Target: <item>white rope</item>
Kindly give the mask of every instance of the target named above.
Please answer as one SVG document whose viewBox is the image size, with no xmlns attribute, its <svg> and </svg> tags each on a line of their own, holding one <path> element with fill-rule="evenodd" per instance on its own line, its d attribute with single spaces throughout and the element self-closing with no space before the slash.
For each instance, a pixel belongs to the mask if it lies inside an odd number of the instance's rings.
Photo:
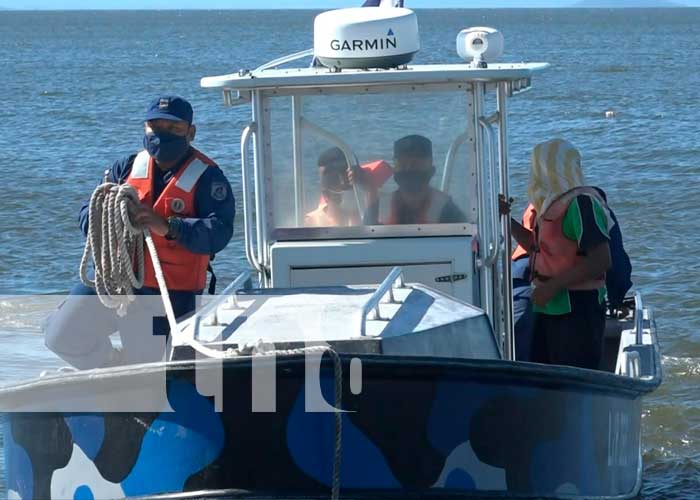
<svg viewBox="0 0 700 500">
<path fill-rule="evenodd" d="M 128 185 L 119 185 L 111 183 L 104 183 L 96 188 L 91 197 L 89 205 L 89 223 L 87 239 L 80 266 L 80 279 L 85 285 L 95 289 L 100 300 L 105 307 L 116 310 L 120 316 L 124 316 L 129 303 L 134 301 L 134 288 L 142 288 L 144 272 L 143 230 L 132 224 L 129 215 L 129 205 L 132 201 L 138 206 L 139 200 L 135 189 Z M 88 266 L 91 258 L 94 264 L 95 280 L 90 280 L 88 276 Z M 138 269 L 134 273 L 134 260 Z"/>
<path fill-rule="evenodd" d="M 332 475 L 331 500 L 338 500 L 340 496 L 342 453 L 342 384 L 343 378 L 342 363 L 339 355 L 331 346 L 312 346 L 294 349 L 279 350 L 275 349 L 273 344 L 268 344 L 260 340 L 256 343 L 249 344 L 237 349 L 229 349 L 225 351 L 228 357 L 260 355 L 265 356 L 294 356 L 304 354 L 318 353 L 322 355 L 327 352 L 333 360 L 334 372 L 334 406 L 336 410 L 334 413 L 335 423 L 334 456 Z"/>
<path fill-rule="evenodd" d="M 89 219 L 88 236 L 80 266 L 81 281 L 87 286 L 94 288 L 102 304 L 108 308 L 115 309 L 120 316 L 125 316 L 129 304 L 135 300 L 134 289 L 140 289 L 144 283 L 144 239 L 148 247 L 172 336 L 178 335 L 177 323 L 156 249 L 149 230 L 136 225 L 130 219 L 130 204 L 138 206 L 140 202 L 136 190 L 128 184 L 121 185 L 105 182 L 94 191 L 89 204 Z M 94 266 L 95 280 L 90 280 L 87 273 L 91 258 Z"/>
</svg>

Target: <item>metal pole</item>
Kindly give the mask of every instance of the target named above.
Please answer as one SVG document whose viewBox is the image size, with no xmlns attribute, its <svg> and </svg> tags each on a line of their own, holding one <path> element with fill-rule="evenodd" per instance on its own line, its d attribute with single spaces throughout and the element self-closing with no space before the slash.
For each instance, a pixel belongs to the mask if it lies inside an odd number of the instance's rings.
<svg viewBox="0 0 700 500">
<path fill-rule="evenodd" d="M 502 257 L 503 261 L 503 286 L 505 308 L 504 312 L 505 342 L 506 359 L 516 361 L 514 326 L 512 273 L 511 264 L 512 247 L 510 217 L 502 217 L 502 228 L 505 250 Z M 499 116 L 499 140 L 498 144 L 500 169 L 501 192 L 509 200 L 509 176 L 507 130 L 507 114 L 508 82 L 499 82 L 497 92 L 497 109 Z"/>
<path fill-rule="evenodd" d="M 262 273 L 262 268 L 257 260 L 253 238 L 253 228 L 254 224 L 252 219 L 253 207 L 250 201 L 250 184 L 248 163 L 249 153 L 249 147 L 250 140 L 254 137 L 257 125 L 253 122 L 245 128 L 241 138 L 241 177 L 242 187 L 243 209 L 244 235 L 246 257 L 249 263 L 257 272 Z"/>
<path fill-rule="evenodd" d="M 304 189 L 303 166 L 303 152 L 302 148 L 303 144 L 302 109 L 302 98 L 299 96 L 292 96 L 292 110 L 293 122 L 292 126 L 293 146 L 294 177 L 295 195 L 295 218 L 297 227 L 303 227 L 304 209 Z"/>
<path fill-rule="evenodd" d="M 264 162 L 264 147 L 265 127 L 269 125 L 264 122 L 264 116 L 262 98 L 260 91 L 254 91 L 252 95 L 253 120 L 257 125 L 257 130 L 253 137 L 254 143 L 254 177 L 255 199 L 256 225 L 257 247 L 258 254 L 257 259 L 258 263 L 263 267 L 262 271 L 261 282 L 263 286 L 267 286 L 267 280 L 266 258 L 267 248 L 264 235 L 267 222 L 265 207 Z"/>
<path fill-rule="evenodd" d="M 489 228 L 490 223 L 485 199 L 487 187 L 485 180 L 484 155 L 484 136 L 479 120 L 482 116 L 484 93 L 484 87 L 482 83 L 476 81 L 473 85 L 473 118 L 475 125 L 475 159 L 477 179 L 479 208 L 478 221 L 479 247 L 480 259 L 484 259 L 489 250 Z M 492 279 L 490 266 L 480 266 L 480 289 L 481 293 L 480 304 L 493 326 L 495 325 L 493 316 L 492 299 Z"/>
<path fill-rule="evenodd" d="M 643 304 L 642 295 L 638 290 L 635 294 L 635 320 L 636 342 L 637 345 L 643 345 L 644 319 L 644 308 Z"/>
</svg>

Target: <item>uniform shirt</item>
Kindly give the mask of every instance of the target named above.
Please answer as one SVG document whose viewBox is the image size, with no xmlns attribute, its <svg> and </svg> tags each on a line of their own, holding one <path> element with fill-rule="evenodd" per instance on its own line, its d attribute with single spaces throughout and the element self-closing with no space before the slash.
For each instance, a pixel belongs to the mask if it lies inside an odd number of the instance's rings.
<svg viewBox="0 0 700 500">
<path fill-rule="evenodd" d="M 580 195 L 571 202 L 563 219 L 562 224 L 563 233 L 566 238 L 577 242 L 579 255 L 585 255 L 599 245 L 610 240 L 607 214 L 605 208 L 595 199 L 586 195 Z M 600 290 L 578 290 L 574 291 L 564 290 L 557 295 L 542 309 L 534 305 L 535 311 L 552 315 L 558 315 L 570 313 L 590 302 L 592 297 L 601 304 L 605 301 L 606 290 L 603 286 Z"/>
<path fill-rule="evenodd" d="M 195 206 L 196 218 L 179 218 L 182 222 L 180 233 L 176 241 L 186 249 L 197 254 L 214 255 L 226 247 L 233 235 L 233 223 L 235 215 L 235 201 L 229 181 L 218 167 L 209 167 L 204 171 L 196 186 L 195 197 Z M 135 154 L 115 162 L 108 172 L 107 181 L 124 185 L 129 177 L 135 156 Z M 189 154 L 178 165 L 167 171 L 163 171 L 158 168 L 154 168 L 154 200 L 158 199 L 168 183 L 188 159 Z M 87 236 L 89 221 L 89 199 L 81 209 L 79 218 L 82 231 Z M 225 186 L 225 197 L 222 193 L 221 186 Z"/>
</svg>

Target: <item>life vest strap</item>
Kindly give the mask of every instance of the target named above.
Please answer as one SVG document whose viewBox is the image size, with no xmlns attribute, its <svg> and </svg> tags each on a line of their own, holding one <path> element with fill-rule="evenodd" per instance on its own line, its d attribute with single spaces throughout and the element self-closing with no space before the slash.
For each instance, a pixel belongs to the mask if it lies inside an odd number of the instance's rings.
<svg viewBox="0 0 700 500">
<path fill-rule="evenodd" d="M 186 166 L 185 171 L 181 174 L 176 183 L 176 187 L 186 192 L 191 192 L 201 177 L 208 167 L 206 164 L 199 159 L 194 159 L 190 164 Z"/>
<path fill-rule="evenodd" d="M 142 151 L 137 154 L 133 162 L 132 168 L 130 174 L 130 178 L 135 179 L 149 179 L 149 170 L 150 156 L 147 151 Z"/>
</svg>

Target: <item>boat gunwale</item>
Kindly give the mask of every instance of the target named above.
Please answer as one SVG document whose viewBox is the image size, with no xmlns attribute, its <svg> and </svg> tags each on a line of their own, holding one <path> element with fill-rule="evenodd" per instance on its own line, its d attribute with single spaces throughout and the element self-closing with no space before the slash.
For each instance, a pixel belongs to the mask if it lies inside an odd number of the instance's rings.
<svg viewBox="0 0 700 500">
<path fill-rule="evenodd" d="M 491 381 L 508 378 L 516 379 L 518 385 L 526 385 L 558 390 L 575 390 L 607 394 L 635 399 L 654 391 L 661 383 L 661 368 L 658 344 L 653 336 L 655 368 L 653 377 L 633 378 L 604 371 L 564 366 L 500 360 L 465 359 L 395 356 L 376 354 L 339 354 L 343 364 L 349 364 L 353 358 L 359 358 L 363 365 L 363 377 L 379 375 L 384 369 L 386 374 L 404 379 L 434 377 L 444 381 L 468 380 L 473 381 Z M 250 366 L 253 358 L 248 355 L 220 360 L 209 359 L 193 361 L 188 360 L 165 363 L 158 363 L 63 373 L 54 376 L 26 381 L 0 388 L 0 401 L 34 390 L 46 390 L 74 383 L 82 385 L 98 383 L 121 377 L 139 377 L 163 371 L 170 374 L 221 367 L 225 370 L 244 369 Z M 305 367 L 305 354 L 278 357 L 265 356 L 268 360 L 278 363 L 278 377 L 290 377 L 293 369 Z M 324 370 L 332 368 L 332 360 L 324 357 L 322 364 Z M 7 411 L 0 403 L 0 412 Z M 257 356 L 256 363 L 265 362 Z"/>
</svg>

